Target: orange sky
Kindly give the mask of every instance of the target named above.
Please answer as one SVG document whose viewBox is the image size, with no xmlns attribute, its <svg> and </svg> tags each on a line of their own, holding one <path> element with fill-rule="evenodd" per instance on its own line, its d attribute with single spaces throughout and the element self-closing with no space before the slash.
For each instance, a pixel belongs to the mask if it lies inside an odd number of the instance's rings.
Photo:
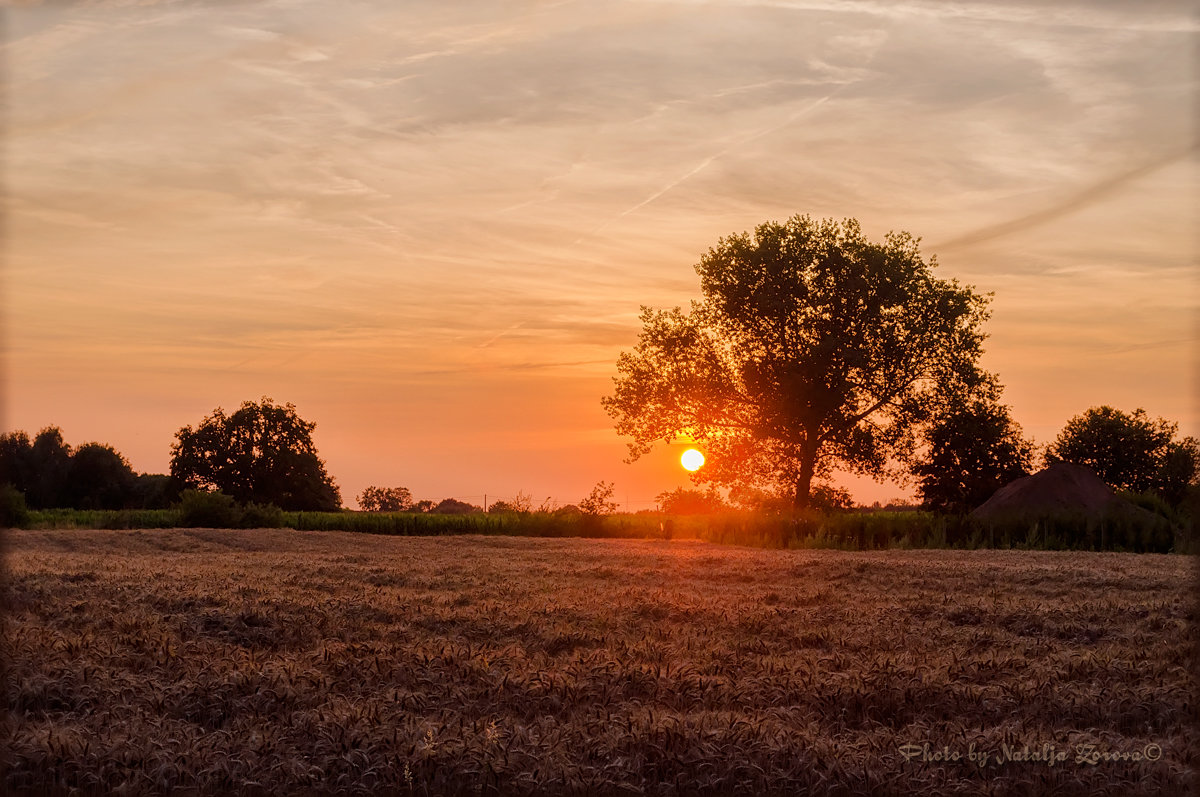
<svg viewBox="0 0 1200 797">
<path fill-rule="evenodd" d="M 317 423 L 316 442 L 348 505 L 367 484 L 408 486 L 417 497 L 510 497 L 520 490 L 573 503 L 601 479 L 617 482 L 617 498 L 644 509 L 658 492 L 688 483 L 671 450 L 624 465 L 625 448 L 600 407 L 620 351 L 636 341 L 638 305 L 677 306 L 699 296 L 693 264 L 718 237 L 796 213 L 857 218 L 871 237 L 908 229 L 941 261 L 939 272 L 995 294 L 986 366 L 1000 374 L 1016 419 L 1042 444 L 1071 416 L 1100 403 L 1177 419 L 1187 433 L 1200 434 L 1194 379 L 1197 356 L 1195 60 L 1197 21 L 1189 4 L 707 1 L 702 2 L 588 2 L 357 4 L 272 0 L 258 3 L 118 2 L 28 4 L 4 12 L 5 78 L 4 429 L 62 426 L 67 442 L 107 441 L 142 471 L 166 471 L 173 432 L 220 407 L 269 394 Z M 867 502 L 903 494 L 902 486 L 855 481 L 855 495 Z"/>
</svg>

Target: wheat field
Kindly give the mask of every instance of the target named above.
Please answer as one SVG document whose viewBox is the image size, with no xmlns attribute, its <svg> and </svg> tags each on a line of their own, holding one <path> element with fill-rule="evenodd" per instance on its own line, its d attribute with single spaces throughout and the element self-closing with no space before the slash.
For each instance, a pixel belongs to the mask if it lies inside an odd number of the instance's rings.
<svg viewBox="0 0 1200 797">
<path fill-rule="evenodd" d="M 4 652 L 6 692 L 3 789 L 8 793 L 651 794 L 1176 794 L 1196 788 L 1194 657 L 1188 629 L 1196 620 L 1194 559 L 1181 556 L 1020 551 L 778 551 L 725 547 L 701 542 L 472 537 L 398 538 L 327 532 L 181 529 L 146 531 L 6 531 Z"/>
</svg>

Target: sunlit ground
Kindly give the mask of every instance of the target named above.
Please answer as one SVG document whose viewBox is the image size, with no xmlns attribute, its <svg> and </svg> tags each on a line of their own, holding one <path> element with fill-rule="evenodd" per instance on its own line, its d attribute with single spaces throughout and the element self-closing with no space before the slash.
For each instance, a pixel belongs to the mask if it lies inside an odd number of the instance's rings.
<svg viewBox="0 0 1200 797">
<path fill-rule="evenodd" d="M 189 790 L 206 792 L 593 793 L 842 793 L 1161 794 L 1187 790 L 1189 702 L 1196 686 L 1188 672 L 1193 562 L 1179 556 L 998 551 L 767 551 L 689 542 L 469 537 L 401 538 L 313 532 L 175 530 L 136 532 L 24 531 L 8 532 L 6 656 L 9 663 L 6 789 Z"/>
</svg>

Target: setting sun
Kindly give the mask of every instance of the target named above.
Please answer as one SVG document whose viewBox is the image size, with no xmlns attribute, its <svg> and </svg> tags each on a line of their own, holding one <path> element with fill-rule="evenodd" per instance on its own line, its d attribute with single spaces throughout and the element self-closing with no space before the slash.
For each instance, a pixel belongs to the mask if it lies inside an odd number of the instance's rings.
<svg viewBox="0 0 1200 797">
<path fill-rule="evenodd" d="M 694 472 L 704 465 L 705 461 L 704 455 L 699 451 L 695 449 L 689 449 L 681 455 L 681 463 L 684 468 L 689 471 Z"/>
</svg>

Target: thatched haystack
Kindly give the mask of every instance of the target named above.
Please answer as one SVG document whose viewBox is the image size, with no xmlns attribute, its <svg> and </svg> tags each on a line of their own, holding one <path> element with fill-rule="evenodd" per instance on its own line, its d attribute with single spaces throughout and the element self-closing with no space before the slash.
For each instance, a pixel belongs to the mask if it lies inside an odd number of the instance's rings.
<svg viewBox="0 0 1200 797">
<path fill-rule="evenodd" d="M 1120 516 L 1130 520 L 1145 519 L 1152 522 L 1155 516 L 1120 497 L 1087 467 L 1058 461 L 1036 474 L 1016 480 L 1002 488 L 987 501 L 972 512 L 972 517 L 986 521 L 1029 519 L 1067 516 L 1095 521 L 1108 517 Z"/>
</svg>

